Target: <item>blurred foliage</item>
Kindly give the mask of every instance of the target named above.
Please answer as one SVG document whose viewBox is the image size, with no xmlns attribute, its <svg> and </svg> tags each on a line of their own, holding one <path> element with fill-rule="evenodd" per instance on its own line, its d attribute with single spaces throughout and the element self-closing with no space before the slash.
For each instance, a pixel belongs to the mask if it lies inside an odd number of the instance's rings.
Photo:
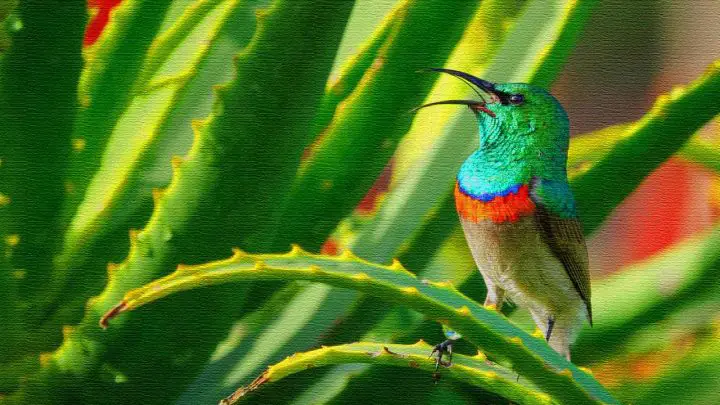
<svg viewBox="0 0 720 405">
<path fill-rule="evenodd" d="M 717 310 L 718 230 L 713 230 L 594 283 L 595 328 L 583 330 L 572 352 L 575 363 L 592 366 L 596 376 L 558 356 L 537 336 L 522 310 L 507 318 L 478 304 L 485 292 L 459 229 L 450 191 L 459 164 L 476 146 L 472 116 L 447 107 L 412 115 L 409 110 L 425 101 L 473 97 L 464 83 L 417 71 L 446 65 L 496 81 L 523 81 L 549 87 L 562 69 L 597 1 L 587 0 L 487 0 L 483 1 L 405 0 L 381 2 L 266 0 L 124 0 L 108 15 L 117 2 L 89 2 L 112 18 L 95 42 L 83 37 L 90 17 L 97 16 L 83 0 L 0 0 L 0 231 L 4 253 L 0 258 L 0 404 L 213 403 L 242 387 L 231 401 L 295 404 L 385 402 L 448 403 L 486 402 L 541 403 L 717 403 Z M 675 155 L 719 172 L 720 148 L 693 135 L 720 112 L 720 61 L 693 82 L 660 97 L 643 118 L 574 138 L 568 168 L 588 235 L 663 162 Z M 463 333 L 453 365 L 435 372 L 429 346 L 417 339 L 440 339 L 440 323 Z M 368 192 L 378 200 L 372 210 L 355 210 Z"/>
</svg>

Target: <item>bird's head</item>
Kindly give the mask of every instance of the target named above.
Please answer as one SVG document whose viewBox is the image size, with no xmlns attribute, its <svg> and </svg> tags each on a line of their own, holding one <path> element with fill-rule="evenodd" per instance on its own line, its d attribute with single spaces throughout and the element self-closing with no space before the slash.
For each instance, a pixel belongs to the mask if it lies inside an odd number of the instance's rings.
<svg viewBox="0 0 720 405">
<path fill-rule="evenodd" d="M 564 167 L 569 139 L 569 124 L 567 114 L 559 102 L 546 90 L 537 86 L 521 83 L 512 83 L 496 84 L 456 70 L 435 68 L 429 70 L 450 74 L 468 83 L 476 92 L 479 100 L 447 100 L 426 104 L 417 108 L 446 104 L 467 105 L 477 116 L 480 134 L 480 151 L 501 154 L 507 159 L 515 159 L 520 160 L 535 159 L 559 161 Z"/>
</svg>

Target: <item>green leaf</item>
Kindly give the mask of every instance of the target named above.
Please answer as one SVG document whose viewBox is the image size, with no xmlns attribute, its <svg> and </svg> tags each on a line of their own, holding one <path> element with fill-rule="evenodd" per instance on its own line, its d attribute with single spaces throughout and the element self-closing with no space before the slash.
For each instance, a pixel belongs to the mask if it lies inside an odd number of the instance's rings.
<svg viewBox="0 0 720 405">
<path fill-rule="evenodd" d="M 688 142 L 679 152 L 679 156 L 687 160 L 698 164 L 717 173 L 720 173 L 720 146 L 704 141 L 697 139 L 695 139 Z"/>
<path fill-rule="evenodd" d="M 331 109 L 340 100 L 329 92 L 337 92 L 339 97 L 345 97 L 337 111 L 333 122 L 323 134 L 303 166 L 290 194 L 283 219 L 278 229 L 282 229 L 270 250 L 285 249 L 290 242 L 303 242 L 317 249 L 337 223 L 343 212 L 349 212 L 366 191 L 351 178 L 367 182 L 378 174 L 391 154 L 393 147 L 375 148 L 389 137 L 400 137 L 412 118 L 406 112 L 421 100 L 431 83 L 431 78 L 414 72 L 428 63 L 442 63 L 461 34 L 467 19 L 473 14 L 464 15 L 462 10 L 475 8 L 470 2 L 458 11 L 456 5 L 445 2 L 404 1 L 399 4 L 364 47 L 367 54 L 353 60 L 345 69 L 339 81 L 328 90 L 316 126 L 322 125 L 322 113 Z M 296 333 L 290 347 L 277 347 L 284 353 L 306 349 L 295 345 L 305 335 L 317 336 L 321 330 L 329 328 L 337 316 L 323 316 L 328 310 L 337 315 L 352 300 L 345 294 L 328 295 L 331 289 L 325 285 L 312 286 L 314 294 L 298 306 L 318 308 L 321 314 L 313 317 L 303 330 L 289 330 L 288 334 Z M 345 185 L 327 190 L 327 195 L 313 191 L 321 177 L 332 174 L 327 168 L 329 164 L 344 168 L 336 173 L 340 182 L 359 186 L 349 195 L 344 192 Z M 372 150 L 373 162 L 354 160 L 353 165 L 337 163 L 360 153 L 358 148 Z M 436 37 L 428 42 L 420 39 L 429 28 L 436 31 Z M 384 122 L 382 116 L 396 114 L 398 119 Z M 407 90 L 397 91 L 397 83 L 407 83 Z M 314 230 L 307 234 L 301 230 L 309 226 Z M 312 183 L 308 189 L 302 182 Z M 266 364 L 254 364 L 255 369 Z M 388 38 L 380 44 L 384 35 Z M 363 111 L 359 115 L 352 112 Z M 373 111 L 378 111 L 376 118 Z"/>
<path fill-rule="evenodd" d="M 645 262 L 630 267 L 607 278 L 594 282 L 593 287 L 593 302 L 598 308 L 602 308 L 592 328 L 583 329 L 574 346 L 573 359 L 580 364 L 592 364 L 611 357 L 623 350 L 634 334 L 649 326 L 667 319 L 671 315 L 704 298 L 717 296 L 717 269 L 720 264 L 720 228 L 716 228 L 709 234 L 695 237 Z"/>
<path fill-rule="evenodd" d="M 376 57 L 372 68 L 366 71 L 361 83 L 338 108 L 329 127 L 323 132 L 311 150 L 308 158 L 303 164 L 289 193 L 289 204 L 284 211 L 282 231 L 273 245 L 277 249 L 285 248 L 290 242 L 300 243 L 314 249 L 319 247 L 341 219 L 352 211 L 386 165 L 400 139 L 410 127 L 413 117 L 407 112 L 419 104 L 430 89 L 435 78 L 429 75 L 418 75 L 417 70 L 430 66 L 442 66 L 462 33 L 477 4 L 473 2 L 404 1 L 396 17 L 399 21 Z M 433 30 L 433 36 L 423 35 L 429 30 Z"/>
<path fill-rule="evenodd" d="M 612 126 L 586 134 L 575 137 L 570 147 L 568 165 L 569 175 L 573 177 L 587 171 L 597 162 L 603 159 L 621 141 L 633 135 L 633 123 L 625 123 Z M 693 162 L 713 171 L 720 171 L 720 152 L 717 145 L 696 138 L 688 141 L 682 148 L 677 151 L 677 155 L 688 161 Z"/>
<path fill-rule="evenodd" d="M 720 371 L 717 366 L 720 362 L 720 345 L 716 335 L 702 338 L 695 345 L 688 354 L 672 365 L 665 365 L 665 370 L 649 381 L 641 382 L 634 382 L 632 389 L 632 403 L 640 405 L 652 405 L 662 403 L 675 403 L 712 404 L 716 403 L 718 399 L 717 385 L 720 381 Z"/>
<path fill-rule="evenodd" d="M 560 403 L 580 403 L 617 402 L 591 376 L 580 370 L 549 348 L 543 339 L 531 336 L 511 324 L 496 312 L 488 310 L 461 294 L 448 283 L 422 282 L 396 261 L 390 266 L 377 265 L 358 258 L 347 251 L 343 256 L 331 257 L 307 253 L 295 246 L 289 254 L 269 254 L 251 255 L 236 249 L 234 256 L 222 261 L 194 266 L 184 266 L 172 274 L 127 293 L 122 301 L 109 310 L 99 322 L 106 327 L 109 319 L 175 293 L 199 287 L 243 281 L 282 280 L 302 280 L 326 283 L 338 287 L 349 288 L 372 294 L 387 301 L 407 306 L 449 326 L 488 354 L 509 362 L 514 369 Z"/>
<path fill-rule="evenodd" d="M 65 193 L 63 178 L 69 152 L 74 109 L 77 104 L 77 86 L 83 62 L 81 52 L 84 29 L 87 18 L 85 0 L 56 0 L 52 1 L 24 0 L 19 2 L 12 18 L 12 45 L 0 61 L 0 140 L 0 240 L 4 249 L 0 263 L 0 317 L 4 337 L 0 342 L 0 358 L 3 363 L 25 353 L 24 328 L 31 329 L 36 326 L 37 318 L 30 319 L 25 310 L 41 294 L 57 243 L 55 238 L 59 230 L 58 211 Z"/>
<path fill-rule="evenodd" d="M 148 50 L 160 28 L 172 0 L 125 0 L 113 12 L 113 17 L 98 40 L 89 50 L 87 54 L 88 63 L 82 75 L 79 92 L 80 106 L 74 128 L 73 135 L 76 151 L 72 157 L 66 181 L 68 191 L 64 208 L 65 220 L 68 224 L 83 198 L 90 181 L 100 165 L 106 145 L 115 126 L 120 118 L 136 95 L 134 89 L 136 77 L 141 70 Z"/>
<path fill-rule="evenodd" d="M 78 397 L 87 402 L 98 401 L 131 403 L 166 402 L 177 396 L 206 362 L 217 344 L 227 333 L 232 323 L 237 304 L 245 294 L 228 286 L 212 289 L 210 297 L 191 294 L 161 304 L 155 312 L 138 313 L 126 319 L 121 327 L 103 332 L 96 326 L 100 316 L 127 291 L 170 272 L 181 262 L 196 262 L 209 257 L 217 257 L 250 234 L 225 229 L 260 224 L 256 217 L 272 218 L 277 206 L 265 202 L 281 194 L 295 173 L 311 127 L 311 118 L 320 102 L 340 36 L 352 7 L 352 2 L 302 2 L 279 0 L 270 9 L 259 13 L 259 27 L 251 43 L 236 59 L 236 76 L 230 83 L 217 89 L 218 96 L 210 118 L 196 127 L 197 137 L 186 159 L 176 159 L 172 183 L 158 200 L 147 226 L 141 232 L 132 232 L 130 254 L 124 263 L 112 267 L 108 285 L 101 295 L 91 300 L 84 321 L 67 335 L 62 346 L 52 355 L 38 374 L 29 379 L 17 397 L 29 402 L 36 402 L 49 392 L 60 401 Z M 295 106 L 278 114 L 279 101 Z M 157 379 L 162 374 L 173 374 L 173 380 Z M 264 182 L 258 185 L 257 174 L 264 171 Z M 287 85 L 294 81 L 293 92 L 287 93 Z M 133 384 L 116 384 L 117 380 L 133 381 Z M 312 30 L 313 35 L 296 35 Z M 148 329 L 141 327 L 149 324 L 156 326 Z M 237 198 L 241 189 L 244 198 Z"/>
<path fill-rule="evenodd" d="M 294 374 L 321 367 L 357 363 L 367 363 L 382 366 L 409 368 L 415 368 L 431 373 L 435 372 L 435 362 L 427 357 L 433 347 L 420 341 L 413 345 L 382 344 L 363 342 L 327 347 L 303 353 L 297 353 L 270 367 L 249 385 L 239 389 L 221 403 L 232 404 L 240 401 L 243 397 L 264 386 L 272 384 Z M 552 404 L 550 397 L 532 388 L 517 383 L 513 374 L 500 367 L 487 364 L 483 354 L 473 357 L 462 355 L 453 355 L 453 365 L 442 369 L 439 373 L 498 394 L 514 403 L 525 404 Z"/>
<path fill-rule="evenodd" d="M 128 230 L 145 222 L 152 208 L 152 188 L 145 180 L 160 156 L 169 168 L 171 151 L 184 152 L 186 148 L 177 150 L 171 142 L 178 134 L 169 130 L 177 116 L 186 112 L 183 108 L 190 98 L 197 100 L 200 92 L 192 88 L 198 84 L 198 76 L 209 60 L 227 38 L 227 31 L 248 20 L 239 18 L 239 0 L 225 0 L 214 8 L 207 8 L 208 0 L 201 0 L 190 6 L 181 18 L 153 43 L 151 49 L 167 50 L 172 42 L 174 52 L 162 55 L 169 67 L 157 66 L 153 70 L 161 69 L 157 77 L 180 74 L 180 78 L 163 87 L 135 97 L 113 130 L 102 163 L 88 189 L 85 197 L 65 234 L 63 248 L 56 259 L 53 283 L 45 297 L 49 307 L 46 312 L 61 311 L 53 316 L 53 320 L 45 323 L 45 329 L 52 331 L 64 323 L 79 321 L 86 300 L 99 292 L 106 281 L 105 265 L 113 259 L 114 250 L 107 244 L 118 244 L 126 252 L 127 246 L 126 237 Z M 195 28 L 178 38 L 177 30 Z M 238 51 L 240 46 L 225 51 L 225 57 L 230 61 L 230 51 Z M 211 84 L 206 82 L 202 89 L 209 92 Z M 154 190 L 155 195 L 159 196 L 161 190 Z"/>
<path fill-rule="evenodd" d="M 143 93 L 150 84 L 151 80 L 166 63 L 168 59 L 194 30 L 205 18 L 211 12 L 220 4 L 228 1 L 222 0 L 198 0 L 187 7 L 177 21 L 153 41 L 148 51 L 142 67 L 135 81 L 135 92 Z M 200 54 L 206 53 L 207 49 L 200 49 Z"/>
<path fill-rule="evenodd" d="M 338 75 L 337 79 L 329 83 L 322 101 L 321 106 L 315 118 L 314 128 L 312 133 L 319 134 L 329 126 L 339 104 L 354 92 L 367 72 L 372 66 L 382 48 L 397 30 L 397 26 L 402 22 L 402 18 L 405 7 L 396 7 L 396 8 L 385 18 L 358 52 L 352 57 L 346 61 Z"/>
<path fill-rule="evenodd" d="M 714 95 L 720 93 L 720 61 L 715 61 L 704 74 L 686 87 L 676 87 L 670 93 L 659 97 L 650 111 L 642 118 L 625 129 L 620 136 L 621 140 L 598 162 L 585 171 L 578 174 L 573 178 L 572 186 L 585 232 L 590 233 L 597 229 L 617 205 L 638 186 L 645 177 L 684 146 L 688 139 L 702 126 L 720 113 L 720 105 L 712 101 Z"/>
</svg>

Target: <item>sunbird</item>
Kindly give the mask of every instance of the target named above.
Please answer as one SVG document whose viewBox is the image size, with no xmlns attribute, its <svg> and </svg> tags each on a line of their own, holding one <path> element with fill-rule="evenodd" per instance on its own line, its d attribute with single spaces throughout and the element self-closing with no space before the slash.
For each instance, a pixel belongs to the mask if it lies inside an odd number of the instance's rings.
<svg viewBox="0 0 720 405">
<path fill-rule="evenodd" d="M 591 291 L 588 255 L 581 224 L 577 216 L 574 198 L 568 181 L 566 168 L 569 142 L 569 120 L 566 112 L 556 98 L 543 88 L 525 83 L 496 84 L 457 70 L 434 68 L 429 70 L 450 74 L 472 85 L 481 100 L 449 100 L 429 103 L 417 108 L 446 104 L 466 105 L 476 114 L 479 133 L 479 147 L 463 163 L 458 173 L 454 190 L 455 204 L 469 248 L 487 287 L 485 306 L 500 310 L 505 299 L 529 310 L 537 326 L 553 349 L 570 360 L 570 345 L 585 317 L 592 326 Z M 450 340 L 436 346 L 439 364 L 445 351 L 452 355 L 452 335 Z"/>
</svg>

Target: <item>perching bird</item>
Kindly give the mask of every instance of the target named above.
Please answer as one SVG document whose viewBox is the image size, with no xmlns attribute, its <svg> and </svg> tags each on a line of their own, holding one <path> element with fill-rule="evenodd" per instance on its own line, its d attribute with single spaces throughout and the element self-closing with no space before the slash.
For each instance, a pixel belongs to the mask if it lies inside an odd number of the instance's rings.
<svg viewBox="0 0 720 405">
<path fill-rule="evenodd" d="M 464 104 L 476 113 L 479 130 L 479 148 L 466 159 L 458 174 L 455 189 L 456 206 L 468 245 L 487 286 L 485 305 L 500 309 L 504 301 L 508 299 L 529 310 L 536 324 L 544 333 L 551 347 L 569 360 L 571 342 L 585 317 L 592 325 L 591 294 L 588 257 L 581 225 L 577 217 L 574 199 L 567 178 L 566 165 L 569 140 L 569 122 L 565 110 L 549 92 L 536 86 L 521 83 L 495 84 L 462 72 L 448 69 L 430 69 L 453 75 L 476 87 L 481 100 L 450 100 L 430 103 L 420 107 L 443 104 Z M 451 340 L 435 347 L 439 353 L 438 363 Z"/>
</svg>

